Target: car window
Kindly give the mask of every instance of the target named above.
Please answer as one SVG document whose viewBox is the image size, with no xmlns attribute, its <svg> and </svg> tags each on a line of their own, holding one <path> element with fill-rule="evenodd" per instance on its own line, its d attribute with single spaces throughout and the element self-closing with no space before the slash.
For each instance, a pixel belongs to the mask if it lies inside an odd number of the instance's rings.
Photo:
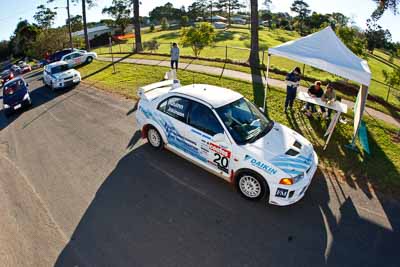
<svg viewBox="0 0 400 267">
<path fill-rule="evenodd" d="M 71 55 L 67 55 L 69 56 L 65 56 L 64 60 L 70 60 L 71 59 Z"/>
<path fill-rule="evenodd" d="M 211 109 L 197 102 L 193 102 L 190 109 L 188 117 L 188 123 L 195 128 L 208 134 L 212 136 L 219 133 L 225 133 L 221 125 L 213 113 Z"/>
<path fill-rule="evenodd" d="M 8 84 L 4 87 L 4 95 L 6 96 L 11 95 L 20 90 L 24 88 L 25 86 L 24 81 L 20 79 Z"/>
<path fill-rule="evenodd" d="M 187 117 L 187 113 L 190 106 L 190 101 L 187 99 L 179 97 L 172 97 L 165 100 L 159 105 L 158 109 L 163 112 L 174 118 L 183 122 L 186 122 Z"/>
<path fill-rule="evenodd" d="M 81 56 L 81 54 L 79 53 L 75 53 L 74 55 L 73 53 L 71 57 L 73 58 L 77 58 Z"/>
<path fill-rule="evenodd" d="M 54 74 L 62 72 L 67 71 L 69 68 L 68 64 L 64 64 L 56 66 L 51 69 L 51 74 Z"/>
</svg>

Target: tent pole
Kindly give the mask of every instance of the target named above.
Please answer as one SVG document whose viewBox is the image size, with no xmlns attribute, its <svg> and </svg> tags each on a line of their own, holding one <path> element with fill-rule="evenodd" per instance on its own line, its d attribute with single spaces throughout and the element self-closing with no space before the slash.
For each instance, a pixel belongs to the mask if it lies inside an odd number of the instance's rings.
<svg viewBox="0 0 400 267">
<path fill-rule="evenodd" d="M 268 52 L 267 67 L 266 82 L 264 90 L 264 98 L 263 109 L 265 113 L 266 104 L 266 100 L 268 85 L 269 72 L 270 64 L 270 56 L 271 56 Z"/>
</svg>

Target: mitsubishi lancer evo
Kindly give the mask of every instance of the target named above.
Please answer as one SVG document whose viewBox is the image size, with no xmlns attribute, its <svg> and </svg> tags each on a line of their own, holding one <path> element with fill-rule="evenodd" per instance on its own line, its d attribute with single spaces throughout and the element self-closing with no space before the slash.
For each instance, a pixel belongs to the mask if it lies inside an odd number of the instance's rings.
<svg viewBox="0 0 400 267">
<path fill-rule="evenodd" d="M 305 194 L 317 169 L 318 158 L 311 143 L 299 134 L 285 126 L 268 119 L 256 106 L 240 94 L 229 89 L 203 84 L 197 84 L 181 86 L 178 80 L 168 80 L 140 88 L 138 93 L 139 99 L 136 117 L 143 138 L 147 138 L 149 145 L 155 149 L 166 148 L 171 151 L 235 185 L 243 197 L 250 200 L 259 200 L 265 197 L 270 204 L 284 206 L 292 204 L 300 200 Z"/>
</svg>

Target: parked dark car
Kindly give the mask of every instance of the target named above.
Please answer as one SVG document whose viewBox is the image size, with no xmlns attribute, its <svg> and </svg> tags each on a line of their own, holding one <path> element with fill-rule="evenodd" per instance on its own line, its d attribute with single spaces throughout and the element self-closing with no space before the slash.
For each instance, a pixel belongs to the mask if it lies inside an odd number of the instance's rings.
<svg viewBox="0 0 400 267">
<path fill-rule="evenodd" d="M 48 61 L 50 63 L 58 61 L 60 61 L 63 56 L 68 54 L 74 51 L 74 49 L 64 49 L 59 51 L 58 51 L 50 55 Z"/>
<path fill-rule="evenodd" d="M 0 82 L 2 87 L 5 83 L 14 78 L 14 75 L 12 71 L 10 70 L 6 70 L 1 73 Z"/>
<path fill-rule="evenodd" d="M 3 87 L 3 109 L 6 116 L 9 116 L 13 112 L 22 108 L 26 106 L 30 106 L 32 103 L 28 89 L 28 85 L 22 77 L 18 77 L 5 83 Z"/>
</svg>

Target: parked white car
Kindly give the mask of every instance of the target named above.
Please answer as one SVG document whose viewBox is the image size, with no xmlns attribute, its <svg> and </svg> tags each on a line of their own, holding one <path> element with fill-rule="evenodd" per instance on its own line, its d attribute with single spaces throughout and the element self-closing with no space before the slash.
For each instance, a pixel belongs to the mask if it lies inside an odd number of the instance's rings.
<svg viewBox="0 0 400 267">
<path fill-rule="evenodd" d="M 79 71 L 70 68 L 67 62 L 63 61 L 58 61 L 45 66 L 43 73 L 43 80 L 44 84 L 54 90 L 72 86 L 78 84 L 81 80 L 81 76 Z"/>
<path fill-rule="evenodd" d="M 92 62 L 93 60 L 97 58 L 97 53 L 93 52 L 88 52 L 84 50 L 78 50 L 63 56 L 60 61 L 64 61 L 68 63 L 70 67 L 74 67 L 83 64 L 88 64 Z"/>
<path fill-rule="evenodd" d="M 137 123 L 141 130 L 143 138 L 147 138 L 149 145 L 156 149 L 166 148 L 235 185 L 244 197 L 251 200 L 257 200 L 262 198 L 266 195 L 269 203 L 282 206 L 289 205 L 298 201 L 303 197 L 310 184 L 318 165 L 318 158 L 311 143 L 298 133 L 276 122 L 271 121 L 253 104 L 238 93 L 228 89 L 209 85 L 197 84 L 181 87 L 178 80 L 161 82 L 143 87 L 139 90 L 139 101 L 136 115 Z"/>
</svg>

